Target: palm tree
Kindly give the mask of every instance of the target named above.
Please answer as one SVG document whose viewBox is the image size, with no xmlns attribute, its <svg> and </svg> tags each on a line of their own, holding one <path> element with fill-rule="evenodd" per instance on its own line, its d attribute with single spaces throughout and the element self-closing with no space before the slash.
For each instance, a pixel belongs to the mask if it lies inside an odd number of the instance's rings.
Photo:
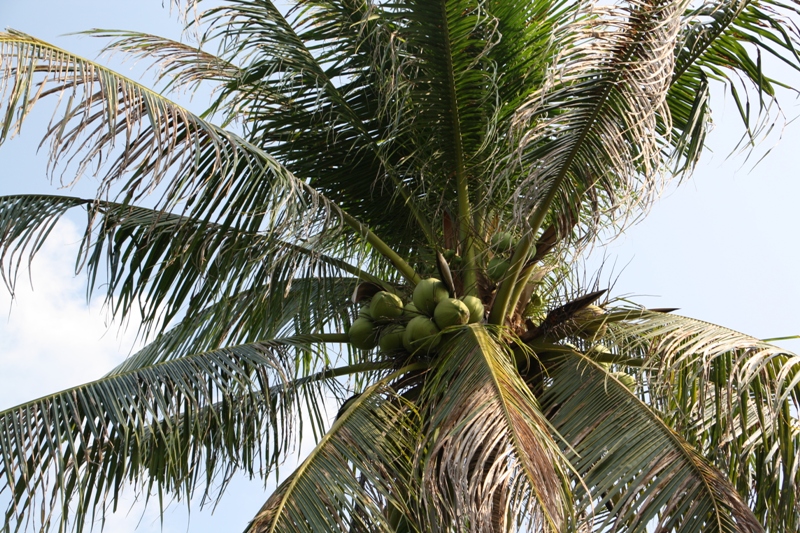
<svg viewBox="0 0 800 533">
<path fill-rule="evenodd" d="M 152 341 L 101 379 L 0 412 L 0 492 L 7 503 L 3 531 L 86 528 L 114 508 L 124 487 L 150 498 L 220 496 L 233 471 L 268 477 L 304 432 L 317 435 L 316 447 L 255 512 L 248 531 L 785 531 L 800 529 L 800 423 L 800 358 L 770 344 L 718 326 L 614 298 L 574 273 L 582 252 L 602 236 L 614 236 L 645 212 L 667 179 L 689 175 L 704 147 L 711 83 L 725 83 L 739 104 L 746 141 L 773 121 L 767 110 L 784 84 L 770 76 L 764 56 L 800 69 L 793 6 L 774 0 L 717 0 L 701 5 L 650 0 L 611 4 L 557 0 L 305 0 L 285 11 L 266 0 L 230 0 L 204 11 L 182 3 L 199 47 L 133 31 L 90 31 L 108 40 L 107 47 L 158 64 L 158 82 L 171 91 L 213 85 L 212 105 L 198 116 L 163 95 L 97 64 L 13 29 L 0 34 L 2 141 L 15 134 L 34 105 L 51 100 L 56 109 L 46 133 L 53 171 L 98 177 L 97 196 L 19 195 L 0 197 L 0 255 L 4 279 L 12 291 L 20 265 L 34 256 L 60 218 L 77 209 L 88 215 L 76 263 L 88 273 L 89 291 L 102 291 L 119 321 L 142 314 L 141 334 Z M 332 424 L 323 407 L 332 397 L 341 403 Z"/>
</svg>

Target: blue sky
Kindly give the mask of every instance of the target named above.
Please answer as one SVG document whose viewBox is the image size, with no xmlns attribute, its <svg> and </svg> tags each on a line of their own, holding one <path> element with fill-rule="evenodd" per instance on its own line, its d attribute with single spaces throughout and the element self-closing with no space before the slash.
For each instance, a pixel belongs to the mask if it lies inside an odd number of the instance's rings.
<svg viewBox="0 0 800 533">
<path fill-rule="evenodd" d="M 679 307 L 682 314 L 724 325 L 761 338 L 800 334 L 798 263 L 800 259 L 800 220 L 798 205 L 800 198 L 800 124 L 791 123 L 765 140 L 748 162 L 742 155 L 727 157 L 738 139 L 736 108 L 731 98 L 716 90 L 713 103 L 716 127 L 709 137 L 709 148 L 693 178 L 676 188 L 670 188 L 645 219 L 609 245 L 597 248 L 589 264 L 595 266 L 603 260 L 617 278 L 614 294 L 637 296 L 632 299 L 657 307 Z M 76 224 L 62 224 L 33 266 L 33 283 L 21 283 L 14 305 L 6 291 L 0 287 L 0 408 L 98 377 L 128 353 L 134 340 L 133 331 L 110 326 L 99 300 L 86 303 L 83 277 L 73 277 L 74 245 L 81 233 Z M 93 38 L 63 35 L 92 27 L 130 29 L 177 37 L 181 24 L 159 0 L 0 0 L 0 25 L 24 31 L 93 59 L 101 43 Z M 0 194 L 55 191 L 45 176 L 46 156 L 35 152 L 47 115 L 43 114 L 24 128 L 22 136 L 0 147 Z M 182 504 L 177 504 L 166 515 L 165 531 L 197 531 L 242 530 L 266 497 L 260 482 L 237 483 L 214 515 L 192 511 L 190 528 Z M 107 531 L 132 531 L 142 509 L 137 503 L 132 513 L 111 519 Z M 787 120 L 797 117 L 800 109 L 791 94 L 781 101 Z M 137 531 L 160 531 L 156 514 L 146 513 Z M 65 194 L 93 194 L 90 181 L 71 190 L 60 190 Z M 781 345 L 800 352 L 800 341 L 787 341 Z M 113 63 L 131 76 L 132 65 Z M 752 165 L 767 149 L 771 151 L 759 165 Z M 203 101 L 185 104 L 201 110 Z"/>
</svg>

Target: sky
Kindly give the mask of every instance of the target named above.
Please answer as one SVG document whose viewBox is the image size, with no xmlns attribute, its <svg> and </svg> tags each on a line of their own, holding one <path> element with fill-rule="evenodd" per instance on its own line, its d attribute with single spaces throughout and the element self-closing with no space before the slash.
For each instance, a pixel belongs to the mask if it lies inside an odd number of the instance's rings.
<svg viewBox="0 0 800 533">
<path fill-rule="evenodd" d="M 780 337 L 800 334 L 800 278 L 797 274 L 800 261 L 800 174 L 800 123 L 790 121 L 800 114 L 798 103 L 790 93 L 781 101 L 788 124 L 765 140 L 750 158 L 728 155 L 738 139 L 736 110 L 732 99 L 717 91 L 713 101 L 715 127 L 708 139 L 708 149 L 693 177 L 677 187 L 670 187 L 652 209 L 649 216 L 609 244 L 597 248 L 589 262 L 590 268 L 604 263 L 604 279 L 615 278 L 614 293 L 654 307 L 678 307 L 681 314 L 716 323 L 762 338 Z M 0 285 L 0 409 L 100 377 L 129 353 L 135 342 L 135 323 L 123 331 L 110 323 L 99 299 L 87 301 L 83 276 L 74 276 L 74 246 L 81 236 L 79 226 L 67 221 L 56 228 L 54 235 L 32 264 L 30 282 L 26 272 L 14 298 Z M 181 23 L 157 0 L 0 0 L 0 26 L 21 30 L 93 59 L 100 44 L 96 39 L 66 34 L 94 27 L 136 30 L 176 37 Z M 242 530 L 267 497 L 261 482 L 249 483 L 237 482 L 215 512 L 193 510 L 189 518 L 182 504 L 174 505 L 165 516 L 164 531 L 197 531 Z M 40 119 L 24 129 L 22 136 L 0 147 L 0 194 L 58 190 L 45 176 L 46 155 L 35 153 L 44 122 Z M 140 504 L 131 503 L 132 511 L 114 516 L 105 528 L 112 533 L 134 531 L 161 531 L 156 511 L 143 512 Z M 91 181 L 60 193 L 92 195 Z M 132 76 L 134 65 L 112 61 L 119 70 Z M 777 343 L 791 350 L 800 351 L 800 341 Z M 187 102 L 186 106 L 200 111 L 203 101 Z M 770 153 L 758 165 L 753 165 L 767 149 Z"/>
</svg>

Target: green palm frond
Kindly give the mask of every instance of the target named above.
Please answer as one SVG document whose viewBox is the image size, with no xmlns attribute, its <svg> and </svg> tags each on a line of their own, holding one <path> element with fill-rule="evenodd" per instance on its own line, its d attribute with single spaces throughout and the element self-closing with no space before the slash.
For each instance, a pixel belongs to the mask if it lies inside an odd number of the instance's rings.
<svg viewBox="0 0 800 533">
<path fill-rule="evenodd" d="M 466 528 L 476 531 L 563 531 L 571 513 L 565 461 L 552 437 L 549 425 L 539 409 L 538 402 L 515 368 L 513 357 L 506 347 L 481 327 L 468 327 L 448 340 L 426 383 L 420 405 L 426 410 L 425 439 L 419 461 L 422 479 L 421 520 L 435 531 L 460 531 Z"/>
<path fill-rule="evenodd" d="M 406 57 L 410 64 L 393 67 L 401 73 L 413 74 L 413 79 L 399 79 L 393 82 L 400 90 L 406 90 L 407 94 L 399 93 L 396 97 L 405 99 L 406 106 L 399 120 L 410 122 L 399 126 L 405 137 L 414 144 L 411 148 L 422 164 L 414 165 L 430 167 L 431 177 L 445 177 L 427 183 L 430 195 L 438 202 L 442 190 L 455 190 L 467 177 L 469 160 L 477 155 L 481 146 L 493 140 L 490 135 L 491 108 L 484 103 L 494 98 L 495 86 L 492 69 L 486 67 L 489 50 L 501 39 L 495 21 L 483 3 L 470 0 L 454 1 L 427 1 L 411 2 L 386 15 L 395 18 L 405 53 L 400 58 Z M 476 181 L 484 176 L 473 176 Z"/>
<path fill-rule="evenodd" d="M 475 266 L 476 246 L 471 205 L 490 201 L 485 184 L 492 170 L 486 161 L 494 156 L 500 135 L 498 120 L 500 106 L 496 65 L 491 52 L 495 46 L 515 35 L 501 35 L 498 21 L 491 11 L 491 3 L 471 0 L 447 1 L 428 1 L 422 0 L 398 5 L 386 10 L 386 17 L 392 21 L 398 35 L 391 54 L 394 64 L 388 65 L 383 99 L 392 105 L 391 113 L 396 120 L 389 135 L 394 149 L 404 154 L 402 172 L 415 182 L 415 190 L 424 191 L 425 200 L 439 219 L 445 210 L 455 215 L 460 249 L 465 259 L 464 286 L 469 295 L 477 292 Z"/>
<path fill-rule="evenodd" d="M 12 291 L 18 270 L 25 259 L 31 260 L 45 241 L 53 226 L 72 209 L 83 208 L 87 213 L 86 229 L 76 258 L 76 267 L 85 266 L 89 280 L 89 292 L 101 284 L 113 312 L 124 317 L 135 311 L 144 322 L 142 331 L 161 330 L 180 313 L 194 316 L 221 302 L 237 300 L 236 306 L 249 305 L 253 321 L 259 315 L 255 308 L 273 313 L 282 293 L 291 291 L 294 281 L 319 276 L 320 284 L 299 283 L 296 287 L 315 292 L 319 303 L 328 300 L 340 309 L 348 297 L 336 284 L 341 281 L 346 289 L 352 290 L 354 280 L 384 281 L 336 257 L 347 257 L 359 263 L 365 261 L 383 275 L 389 272 L 380 259 L 372 257 L 369 249 L 344 236 L 336 240 L 298 239 L 296 235 L 280 236 L 267 231 L 255 233 L 224 225 L 192 220 L 158 210 L 105 201 L 52 195 L 16 195 L 0 197 L 0 262 L 4 279 Z M 330 320 L 337 320 L 335 313 L 321 305 L 305 307 L 305 311 L 330 312 L 318 328 Z M 216 315 L 220 327 L 226 327 L 235 316 Z M 299 323 L 308 324 L 312 317 L 296 314 Z M 346 273 L 356 276 L 350 280 L 341 277 Z M 320 290 L 323 286 L 333 291 L 326 294 Z M 244 294 L 250 294 L 250 300 L 241 301 Z M 261 326 L 270 329 L 268 321 Z"/>
<path fill-rule="evenodd" d="M 557 28 L 562 24 L 567 22 L 577 6 L 567 2 L 548 0 L 541 1 L 515 0 L 513 1 L 493 1 L 488 8 L 498 24 L 497 30 L 503 37 L 490 49 L 489 54 L 498 64 L 505 67 L 497 73 L 498 77 L 497 89 L 500 95 L 498 124 L 508 125 L 514 114 L 531 95 L 540 87 L 547 77 L 547 68 L 557 55 L 559 46 L 555 46 Z"/>
<path fill-rule="evenodd" d="M 275 491 L 252 521 L 246 531 L 254 533 L 328 531 L 394 531 L 389 522 L 389 508 L 396 509 L 407 515 L 410 503 L 403 500 L 411 474 L 412 456 L 419 428 L 419 418 L 412 405 L 390 386 L 391 382 L 412 368 L 407 367 L 378 381 L 350 402 L 315 448 L 302 463 Z"/>
<path fill-rule="evenodd" d="M 254 3 L 239 0 L 205 11 L 200 19 L 208 25 L 204 39 L 219 42 L 219 55 L 240 66 L 244 74 L 240 81 L 223 90 L 220 98 L 229 100 L 224 107 L 234 120 L 243 120 L 248 137 L 258 144 L 270 146 L 270 151 L 295 173 L 307 177 L 312 185 L 348 211 L 356 212 L 398 250 L 410 252 L 410 236 L 432 239 L 429 222 L 417 206 L 418 199 L 406 190 L 406 182 L 392 169 L 398 156 L 388 155 L 382 147 L 385 125 L 376 117 L 377 101 L 373 86 L 375 73 L 368 70 L 373 63 L 375 16 L 378 8 L 366 2 L 344 3 L 320 2 L 297 9 L 294 17 L 288 18 L 271 2 Z M 295 134 L 304 131 L 301 139 Z"/>
<path fill-rule="evenodd" d="M 686 125 L 685 110 L 693 95 L 699 93 L 705 78 L 724 82 L 733 96 L 751 142 L 763 128 L 771 126 L 770 108 L 775 101 L 777 87 L 789 87 L 769 73 L 777 72 L 770 60 L 800 71 L 800 56 L 797 49 L 800 44 L 800 33 L 793 19 L 799 12 L 796 4 L 767 0 L 725 0 L 708 2 L 686 13 L 677 55 L 669 101 L 672 114 L 676 118 L 675 127 Z M 756 101 L 750 102 L 750 90 L 755 91 Z"/>
<path fill-rule="evenodd" d="M 700 531 L 737 533 L 763 531 L 762 527 L 729 481 L 653 411 L 599 365 L 583 354 L 573 351 L 562 360 L 548 367 L 551 382 L 542 398 L 543 407 L 550 421 L 569 446 L 564 450 L 581 479 L 575 480 L 576 504 L 592 531 L 617 530 L 644 532 L 655 525 L 656 531 L 673 531 L 677 533 Z"/>
<path fill-rule="evenodd" d="M 727 475 L 740 494 L 751 503 L 758 516 L 771 531 L 787 531 L 795 529 L 800 522 L 800 505 L 795 487 L 800 485 L 800 462 L 796 454 L 800 446 L 800 427 L 791 411 L 800 407 L 800 357 L 770 344 L 732 330 L 690 318 L 673 315 L 645 314 L 642 319 L 610 325 L 617 344 L 627 353 L 640 355 L 644 359 L 642 367 L 649 380 L 648 395 L 652 404 L 678 432 Z"/>
<path fill-rule="evenodd" d="M 242 344 L 259 339 L 288 336 L 314 335 L 321 324 L 341 331 L 349 320 L 343 309 L 357 283 L 356 279 L 340 278 L 307 278 L 294 280 L 290 283 L 271 287 L 256 287 L 221 301 L 197 313 L 183 317 L 179 323 L 168 330 L 156 336 L 153 340 L 114 369 L 112 373 L 124 372 L 224 346 Z M 330 357 L 324 347 L 320 346 L 315 353 L 326 363 L 337 357 Z M 307 365 L 313 365 L 317 360 L 307 357 L 297 357 Z M 337 335 L 337 342 L 347 342 L 347 334 L 329 334 L 324 336 Z M 351 360 L 356 357 L 349 345 L 345 348 Z"/>
<path fill-rule="evenodd" d="M 80 530 L 116 504 L 121 490 L 129 484 L 149 498 L 153 488 L 189 499 L 199 487 L 210 494 L 215 478 L 226 478 L 232 470 L 242 469 L 250 473 L 267 472 L 292 448 L 291 426 L 296 423 L 296 405 L 320 405 L 323 397 L 316 383 L 292 382 L 291 358 L 283 353 L 290 344 L 309 344 L 307 339 L 285 340 L 250 344 L 204 353 L 114 375 L 0 412 L 0 493 L 8 497 L 4 523 L 31 524 L 43 531 L 53 527 Z M 301 396 L 312 395 L 298 404 Z"/>
<path fill-rule="evenodd" d="M 561 49 L 550 66 L 548 77 L 517 111 L 509 140 L 514 152 L 496 172 L 495 187 L 512 191 L 507 193 L 518 226 L 522 227 L 524 236 L 515 249 L 509 269 L 497 292 L 490 319 L 492 324 L 503 324 L 508 310 L 517 304 L 511 300 L 516 286 L 526 284 L 530 271 L 517 283 L 542 224 L 546 221 L 561 241 L 571 236 L 571 246 L 578 246 L 594 238 L 599 227 L 609 224 L 619 230 L 628 219 L 636 218 L 637 210 L 650 204 L 661 187 L 664 165 L 659 128 L 665 117 L 666 96 L 674 68 L 674 49 L 679 33 L 685 2 L 653 1 L 611 6 L 579 5 L 570 22 L 563 25 L 554 36 Z"/>
<path fill-rule="evenodd" d="M 0 52 L 4 67 L 0 82 L 3 122 L 0 140 L 17 131 L 33 106 L 45 96 L 60 96 L 61 116 L 51 124 L 46 137 L 51 146 L 51 163 L 62 167 L 74 164 L 77 177 L 95 163 L 106 169 L 98 190 L 98 197 L 117 194 L 121 203 L 129 204 L 143 200 L 157 189 L 162 195 L 155 208 L 167 212 L 177 211 L 189 220 L 211 221 L 253 232 L 267 229 L 274 234 L 288 234 L 299 240 L 328 231 L 335 235 L 342 222 L 338 208 L 260 149 L 235 135 L 212 125 L 150 90 L 101 66 L 19 32 L 7 32 L 0 35 Z M 114 152 L 115 148 L 125 148 L 120 155 Z"/>
</svg>

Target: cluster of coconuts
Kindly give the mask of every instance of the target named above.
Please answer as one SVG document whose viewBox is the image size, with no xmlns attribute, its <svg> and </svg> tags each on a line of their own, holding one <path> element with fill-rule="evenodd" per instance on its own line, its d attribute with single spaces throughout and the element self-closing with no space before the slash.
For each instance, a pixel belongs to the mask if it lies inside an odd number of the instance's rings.
<svg viewBox="0 0 800 533">
<path fill-rule="evenodd" d="M 398 295 L 383 291 L 377 292 L 372 298 L 368 306 L 361 309 L 358 317 L 349 329 L 350 342 L 355 348 L 367 350 L 379 346 L 381 351 L 389 353 L 403 350 L 409 353 L 433 354 L 441 339 L 440 331 L 450 327 L 480 322 L 484 317 L 484 305 L 478 297 L 466 296 L 460 299 L 451 297 L 446 285 L 436 278 L 429 278 L 419 282 L 415 288 L 410 302 L 404 303 Z"/>
</svg>

